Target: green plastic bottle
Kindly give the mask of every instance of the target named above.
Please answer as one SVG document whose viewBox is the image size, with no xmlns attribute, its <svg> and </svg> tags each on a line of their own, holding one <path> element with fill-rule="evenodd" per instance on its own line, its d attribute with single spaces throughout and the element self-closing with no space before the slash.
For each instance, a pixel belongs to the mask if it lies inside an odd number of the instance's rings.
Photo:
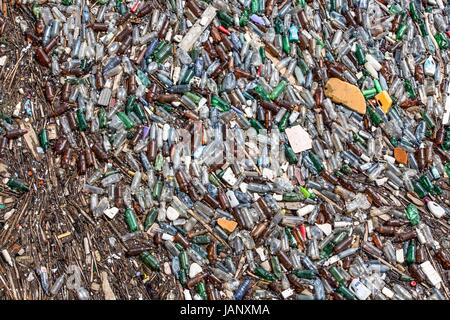
<svg viewBox="0 0 450 320">
<path fill-rule="evenodd" d="M 406 208 L 406 215 L 408 219 L 413 226 L 418 224 L 420 221 L 420 217 L 419 212 L 417 208 L 414 204 L 410 203 Z"/>
</svg>

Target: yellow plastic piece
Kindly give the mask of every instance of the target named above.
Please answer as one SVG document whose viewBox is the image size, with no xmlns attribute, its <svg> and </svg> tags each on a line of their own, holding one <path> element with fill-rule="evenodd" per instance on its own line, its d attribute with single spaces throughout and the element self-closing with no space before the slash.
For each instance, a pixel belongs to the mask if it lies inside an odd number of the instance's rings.
<svg viewBox="0 0 450 320">
<path fill-rule="evenodd" d="M 375 96 L 375 98 L 378 104 L 385 114 L 389 111 L 392 105 L 392 100 L 390 96 L 386 91 L 382 91 Z"/>
</svg>

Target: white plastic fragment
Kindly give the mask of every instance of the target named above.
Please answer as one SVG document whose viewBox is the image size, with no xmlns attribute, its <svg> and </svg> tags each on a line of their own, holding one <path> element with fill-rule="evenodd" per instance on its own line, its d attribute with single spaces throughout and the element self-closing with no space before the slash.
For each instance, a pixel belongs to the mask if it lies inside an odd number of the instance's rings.
<svg viewBox="0 0 450 320">
<path fill-rule="evenodd" d="M 115 216 L 119 211 L 120 210 L 116 207 L 111 207 L 113 208 L 106 209 L 104 212 L 104 213 L 108 218 L 113 219 Z"/>
<path fill-rule="evenodd" d="M 297 215 L 301 217 L 310 213 L 314 210 L 316 206 L 314 205 L 307 205 L 297 210 Z"/>
<path fill-rule="evenodd" d="M 420 264 L 420 266 L 427 277 L 427 278 L 432 285 L 439 289 L 441 287 L 442 279 L 436 270 L 432 265 L 430 261 L 426 260 L 424 263 Z"/>
<path fill-rule="evenodd" d="M 180 214 L 176 209 L 170 206 L 169 206 L 166 211 L 166 215 L 169 220 L 173 221 L 177 219 L 179 219 L 178 218 Z"/>
<path fill-rule="evenodd" d="M 13 262 L 11 257 L 9 253 L 6 249 L 3 249 L 2 251 L 2 255 L 4 259 L 11 267 L 13 266 Z"/>
<path fill-rule="evenodd" d="M 0 66 L 4 66 L 6 63 L 8 57 L 6 55 L 1 57 L 0 58 Z"/>
<path fill-rule="evenodd" d="M 382 293 L 386 296 L 391 299 L 394 297 L 395 293 L 387 287 L 386 286 L 382 289 Z"/>
<path fill-rule="evenodd" d="M 198 264 L 194 262 L 190 266 L 189 273 L 189 277 L 192 278 L 193 278 L 197 275 L 203 271 L 202 267 Z"/>
<path fill-rule="evenodd" d="M 427 206 L 431 213 L 437 218 L 442 218 L 445 214 L 445 209 L 440 206 L 440 205 L 433 201 L 429 201 L 427 204 Z"/>
<path fill-rule="evenodd" d="M 294 290 L 291 288 L 289 288 L 281 292 L 282 295 L 284 299 L 286 299 L 293 295 L 294 294 Z"/>
<path fill-rule="evenodd" d="M 217 10 L 213 5 L 209 5 L 203 13 L 201 17 L 189 30 L 187 34 L 183 38 L 180 42 L 179 47 L 183 49 L 187 52 L 193 47 L 198 38 L 199 38 L 206 28 L 213 20 L 216 15 Z"/>
<path fill-rule="evenodd" d="M 332 231 L 332 227 L 331 224 L 327 223 L 323 224 L 316 224 L 316 225 L 319 229 L 323 231 L 326 236 L 330 235 Z"/>
<path fill-rule="evenodd" d="M 371 291 L 358 279 L 353 279 L 353 281 L 351 282 L 349 287 L 359 300 L 365 300 L 371 295 Z"/>
<path fill-rule="evenodd" d="M 312 140 L 310 136 L 307 131 L 304 130 L 300 125 L 296 125 L 285 130 L 287 136 L 290 144 L 294 152 L 297 153 L 307 150 L 311 149 L 312 147 Z"/>
<path fill-rule="evenodd" d="M 404 261 L 404 254 L 403 249 L 397 249 L 396 252 L 396 259 L 398 263 L 402 264 Z"/>
<path fill-rule="evenodd" d="M 230 166 L 229 168 L 226 169 L 222 177 L 223 180 L 227 182 L 230 186 L 234 186 L 234 185 L 237 181 L 237 179 L 232 170 Z"/>
</svg>

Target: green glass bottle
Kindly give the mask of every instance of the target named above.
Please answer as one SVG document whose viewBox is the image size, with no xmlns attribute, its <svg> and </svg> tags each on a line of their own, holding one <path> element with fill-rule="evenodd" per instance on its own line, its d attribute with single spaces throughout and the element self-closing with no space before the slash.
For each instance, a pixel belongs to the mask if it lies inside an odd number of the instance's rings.
<svg viewBox="0 0 450 320">
<path fill-rule="evenodd" d="M 207 235 L 201 235 L 193 237 L 191 241 L 196 244 L 201 245 L 206 245 L 210 243 L 211 242 L 211 238 Z"/>
<path fill-rule="evenodd" d="M 414 99 L 416 98 L 416 93 L 414 88 L 410 80 L 408 79 L 407 78 L 404 82 L 404 86 L 405 90 L 406 91 L 409 98 Z"/>
<path fill-rule="evenodd" d="M 427 128 L 431 129 L 435 128 L 435 124 L 433 120 L 429 115 L 427 112 L 422 110 L 420 113 L 422 117 L 423 120 L 425 121 Z"/>
<path fill-rule="evenodd" d="M 450 150 L 450 140 L 444 140 L 443 144 L 441 145 L 443 150 L 448 151 L 446 150 Z"/>
<path fill-rule="evenodd" d="M 342 295 L 345 299 L 350 300 L 355 300 L 357 299 L 355 295 L 347 288 L 345 286 L 341 285 L 336 290 L 336 292 Z"/>
<path fill-rule="evenodd" d="M 186 92 L 183 94 L 193 102 L 196 104 L 199 104 L 200 100 L 201 102 L 202 97 L 192 92 L 188 92 L 190 91 Z"/>
<path fill-rule="evenodd" d="M 272 256 L 271 259 L 271 264 L 273 272 L 276 278 L 279 280 L 281 279 L 283 273 L 282 272 L 282 271 L 279 260 L 277 256 Z"/>
<path fill-rule="evenodd" d="M 208 176 L 208 179 L 210 183 L 216 187 L 221 187 L 221 183 L 219 179 L 214 173 L 210 173 Z"/>
<path fill-rule="evenodd" d="M 291 25 L 291 27 L 289 29 L 289 42 L 299 42 L 298 27 L 295 25 Z"/>
<path fill-rule="evenodd" d="M 336 0 L 330 0 L 329 8 L 329 12 L 337 11 L 336 10 Z"/>
<path fill-rule="evenodd" d="M 305 197 L 300 193 L 290 192 L 286 192 L 288 193 L 284 193 L 282 197 L 282 200 L 286 202 L 295 202 L 304 201 L 305 199 Z"/>
<path fill-rule="evenodd" d="M 40 19 L 42 12 L 41 7 L 36 3 L 34 3 L 32 7 L 32 11 L 34 16 L 38 19 Z"/>
<path fill-rule="evenodd" d="M 416 250 L 415 241 L 413 240 L 412 239 L 409 243 L 407 250 L 406 257 L 406 261 L 407 265 L 410 265 L 415 263 Z"/>
<path fill-rule="evenodd" d="M 275 20 L 274 27 L 276 34 L 282 34 L 284 31 L 284 27 L 283 22 L 278 16 Z"/>
<path fill-rule="evenodd" d="M 264 100 L 266 101 L 270 101 L 269 95 L 266 91 L 261 85 L 257 85 L 253 90 Z"/>
<path fill-rule="evenodd" d="M 297 241 L 296 241 L 291 229 L 292 228 L 286 227 L 285 229 L 285 233 L 288 239 L 289 245 L 292 248 L 296 248 L 297 246 Z"/>
<path fill-rule="evenodd" d="M 179 255 L 180 268 L 184 270 L 188 270 L 189 266 L 189 261 L 187 251 L 183 250 L 182 250 Z"/>
<path fill-rule="evenodd" d="M 449 178 L 450 178 L 450 162 L 447 162 L 444 166 L 446 176 Z"/>
<path fill-rule="evenodd" d="M 139 69 L 138 69 L 136 73 L 137 76 L 139 80 L 142 84 L 143 86 L 148 87 L 150 85 L 150 81 L 145 73 Z M 158 61 L 156 62 L 162 63 L 164 63 L 160 61 Z M 170 55 L 170 52 L 172 51 L 169 51 L 168 55 Z"/>
<path fill-rule="evenodd" d="M 134 105 L 136 101 L 136 96 L 134 95 L 130 95 L 127 100 L 126 105 L 126 113 L 127 113 L 131 112 Z"/>
<path fill-rule="evenodd" d="M 285 144 L 285 155 L 287 159 L 290 164 L 295 164 L 299 161 L 298 160 L 297 156 L 293 150 L 290 146 L 289 144 Z"/>
<path fill-rule="evenodd" d="M 410 203 L 406 208 L 406 215 L 408 219 L 413 226 L 418 224 L 420 221 L 420 217 L 419 212 L 417 208 L 414 204 Z"/>
<path fill-rule="evenodd" d="M 278 126 L 280 132 L 284 132 L 286 129 L 288 125 L 288 122 L 290 114 L 289 112 L 286 112 L 283 116 Z"/>
<path fill-rule="evenodd" d="M 318 173 L 322 172 L 324 169 L 324 167 L 322 163 L 319 159 L 314 153 L 310 152 L 309 154 L 309 158 L 313 164 Z"/>
<path fill-rule="evenodd" d="M 306 269 L 300 270 L 298 269 L 293 271 L 293 274 L 298 277 L 304 279 L 314 279 L 317 277 L 315 272 L 312 270 Z"/>
<path fill-rule="evenodd" d="M 140 254 L 140 257 L 144 264 L 152 270 L 154 271 L 158 271 L 160 270 L 160 266 L 158 260 L 152 255 L 149 252 L 145 251 Z"/>
<path fill-rule="evenodd" d="M 290 54 L 291 50 L 291 48 L 289 38 L 287 34 L 285 32 L 282 36 L 282 48 L 284 52 L 288 55 Z"/>
<path fill-rule="evenodd" d="M 404 19 L 402 23 L 399 26 L 396 32 L 396 39 L 397 41 L 401 41 L 406 33 L 408 28 L 408 25 L 406 19 Z"/>
<path fill-rule="evenodd" d="M 398 145 L 398 139 L 396 137 L 392 136 L 389 140 L 391 144 L 395 147 L 399 146 Z"/>
<path fill-rule="evenodd" d="M 178 272 L 178 279 L 180 283 L 183 287 L 185 287 L 187 283 L 187 274 L 185 270 L 181 269 Z"/>
<path fill-rule="evenodd" d="M 262 63 L 264 64 L 266 60 L 266 54 L 265 50 L 263 46 L 259 47 L 259 52 L 261 59 Z"/>
<path fill-rule="evenodd" d="M 244 27 L 247 26 L 249 19 L 249 13 L 248 9 L 245 9 L 242 13 L 240 17 L 239 22 L 240 27 Z"/>
<path fill-rule="evenodd" d="M 203 300 L 207 300 L 206 288 L 205 283 L 203 280 L 196 285 L 196 290 L 197 292 Z"/>
<path fill-rule="evenodd" d="M 135 125 L 133 121 L 123 112 L 117 112 L 117 115 L 118 117 L 124 125 L 127 130 L 132 129 Z"/>
<path fill-rule="evenodd" d="M 78 127 L 80 131 L 86 131 L 88 127 L 88 126 L 83 110 L 79 109 L 77 111 L 77 121 Z"/>
<path fill-rule="evenodd" d="M 222 24 L 223 26 L 227 28 L 232 26 L 233 24 L 233 18 L 226 13 L 225 11 L 221 10 L 220 9 L 217 13 L 217 16 L 219 20 Z"/>
<path fill-rule="evenodd" d="M 48 148 L 49 144 L 47 130 L 44 128 L 40 131 L 39 136 L 40 144 L 44 152 L 46 152 Z"/>
<path fill-rule="evenodd" d="M 17 180 L 13 178 L 9 178 L 6 185 L 11 189 L 20 192 L 28 192 L 29 190 L 29 188 L 26 184 L 21 181 Z"/>
<path fill-rule="evenodd" d="M 269 96 L 269 99 L 272 100 L 276 100 L 286 88 L 288 83 L 285 79 L 282 79 L 272 91 Z"/>
<path fill-rule="evenodd" d="M 419 182 L 416 182 L 412 185 L 414 186 L 414 190 L 419 197 L 420 198 L 424 198 L 428 193 L 422 186 Z"/>
<path fill-rule="evenodd" d="M 100 107 L 98 114 L 99 128 L 101 129 L 106 128 L 107 122 L 107 117 L 105 109 L 102 107 Z"/>
<path fill-rule="evenodd" d="M 258 0 L 251 0 L 251 4 L 250 9 L 251 7 L 251 12 L 252 14 L 256 14 L 257 13 L 259 9 L 259 5 Z"/>
<path fill-rule="evenodd" d="M 380 84 L 379 80 L 375 79 L 373 79 L 374 87 L 375 88 L 377 93 L 380 93 L 382 90 L 381 84 Z"/>
<path fill-rule="evenodd" d="M 306 0 L 296 0 L 296 4 L 302 8 L 304 8 L 306 5 Z"/>
<path fill-rule="evenodd" d="M 136 103 L 133 106 L 133 111 L 136 116 L 142 121 L 145 122 L 146 120 L 145 113 L 142 106 L 140 104 Z"/>
<path fill-rule="evenodd" d="M 152 226 L 156 219 L 158 214 L 158 208 L 155 207 L 154 209 L 153 207 L 147 215 L 144 224 L 144 231 L 148 231 L 148 229 Z"/>
<path fill-rule="evenodd" d="M 371 122 L 374 126 L 379 126 L 383 121 L 383 120 L 380 114 L 377 113 L 371 106 L 367 106 L 367 111 L 369 118 Z"/>
<path fill-rule="evenodd" d="M 229 104 L 225 101 L 219 97 L 215 95 L 214 94 L 211 98 L 211 105 L 215 107 L 219 110 L 223 112 L 229 111 L 231 108 Z"/>
<path fill-rule="evenodd" d="M 276 277 L 271 273 L 267 271 L 261 267 L 257 267 L 254 272 L 259 277 L 263 278 L 264 280 L 271 281 L 275 281 L 276 279 Z"/>
<path fill-rule="evenodd" d="M 302 186 L 299 186 L 299 189 L 300 191 L 306 199 L 311 198 L 313 194 L 306 188 Z"/>
<path fill-rule="evenodd" d="M 443 193 L 443 191 L 439 185 L 435 184 L 433 187 L 432 194 L 437 195 L 442 195 Z"/>
<path fill-rule="evenodd" d="M 195 73 L 194 68 L 189 68 L 185 74 L 183 78 L 182 78 L 180 83 L 183 84 L 189 84 L 193 77 L 194 77 Z"/>
<path fill-rule="evenodd" d="M 418 22 L 419 26 L 419 29 L 421 33 L 422 37 L 424 37 L 428 36 L 428 30 L 425 23 L 423 19 Z"/>
<path fill-rule="evenodd" d="M 402 13 L 403 12 L 403 8 L 398 4 L 397 3 L 393 3 L 393 4 L 389 6 L 389 13 L 393 15 Z"/>
<path fill-rule="evenodd" d="M 363 90 L 362 91 L 363 96 L 367 99 L 371 99 L 372 98 L 376 95 L 377 91 L 376 88 L 372 88 Z"/>
<path fill-rule="evenodd" d="M 422 186 L 426 191 L 431 192 L 433 189 L 433 185 L 431 181 L 427 175 L 422 175 L 419 179 L 419 181 Z"/>
<path fill-rule="evenodd" d="M 434 37 L 438 45 L 441 50 L 445 50 L 449 48 L 449 42 L 448 38 L 444 32 L 440 32 L 435 34 Z"/>
<path fill-rule="evenodd" d="M 159 52 L 163 48 L 168 44 L 163 40 L 164 41 L 160 41 L 156 47 L 151 55 L 151 57 L 155 58 L 155 57 Z"/>
<path fill-rule="evenodd" d="M 257 120 L 253 118 L 252 117 L 249 121 L 250 125 L 257 130 L 258 134 L 260 130 L 264 129 L 264 126 Z"/>
<path fill-rule="evenodd" d="M 359 44 L 356 45 L 355 56 L 359 65 L 364 65 L 366 61 L 364 52 L 361 45 Z"/>
<path fill-rule="evenodd" d="M 138 231 L 138 221 L 134 213 L 133 209 L 129 208 L 128 207 L 125 211 L 125 221 L 128 226 L 130 232 L 134 232 Z"/>
<path fill-rule="evenodd" d="M 163 184 L 163 183 L 160 179 L 155 183 L 154 188 L 152 194 L 153 199 L 159 201 L 161 195 Z"/>
<path fill-rule="evenodd" d="M 329 271 L 332 276 L 336 281 L 338 283 L 341 285 L 344 285 L 345 283 L 345 279 L 341 272 L 336 266 L 332 266 L 329 270 Z"/>
<path fill-rule="evenodd" d="M 414 22 L 419 22 L 421 17 L 420 16 L 416 9 L 414 1 L 411 1 L 409 5 L 409 9 L 411 17 L 412 18 Z"/>
</svg>

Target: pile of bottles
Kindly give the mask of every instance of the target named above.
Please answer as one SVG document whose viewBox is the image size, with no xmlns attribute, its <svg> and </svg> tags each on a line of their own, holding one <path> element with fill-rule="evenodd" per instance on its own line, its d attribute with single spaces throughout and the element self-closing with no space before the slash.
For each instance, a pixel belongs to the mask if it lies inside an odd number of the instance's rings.
<svg viewBox="0 0 450 320">
<path fill-rule="evenodd" d="M 23 1 L 19 5 L 29 12 L 35 26 L 22 31 L 45 75 L 35 87 L 45 95 L 46 121 L 32 122 L 40 144 L 35 148 L 45 166 L 54 166 L 62 186 L 69 175 L 76 175 L 79 184 L 69 196 L 96 222 L 109 221 L 126 237 L 127 255 L 122 257 L 138 263 L 143 287 L 165 286 L 151 275 L 160 274 L 174 281 L 173 297 L 180 299 L 334 299 L 384 300 L 389 299 L 449 299 L 450 232 L 450 125 L 449 7 L 444 1 L 374 0 L 175 0 L 163 1 L 83 0 Z M 0 143 L 1 152 L 8 152 L 28 131 L 3 119 Z M 26 176 L 12 176 L 5 180 L 5 187 L 24 195 L 33 191 Z M 136 245 L 134 235 L 144 237 L 146 245 Z M 50 284 L 57 281 L 49 275 Z"/>
</svg>

